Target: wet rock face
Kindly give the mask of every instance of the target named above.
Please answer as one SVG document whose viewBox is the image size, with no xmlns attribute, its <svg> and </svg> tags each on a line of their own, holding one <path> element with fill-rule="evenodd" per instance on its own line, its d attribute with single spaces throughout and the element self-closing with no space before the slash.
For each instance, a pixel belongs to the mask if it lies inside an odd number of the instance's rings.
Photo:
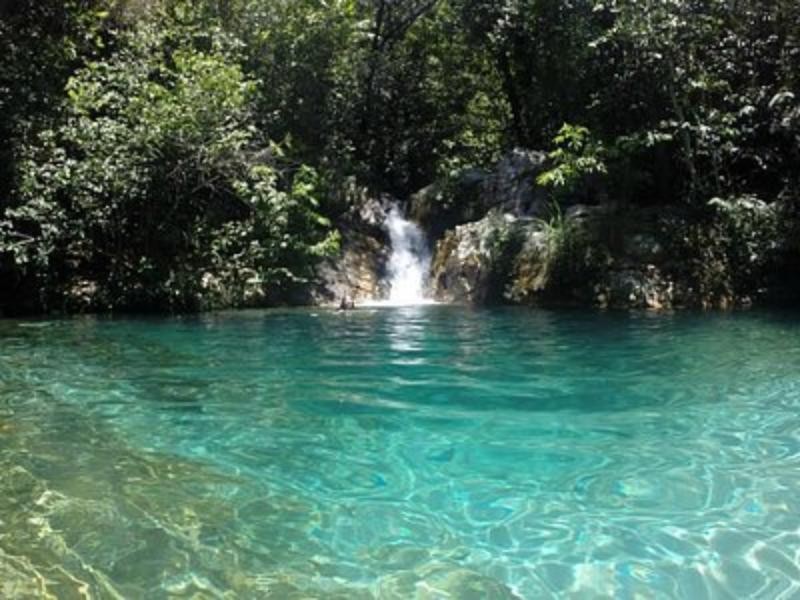
<svg viewBox="0 0 800 600">
<path fill-rule="evenodd" d="M 495 211 L 478 221 L 459 226 L 446 233 L 437 245 L 432 268 L 432 287 L 437 300 L 478 305 L 496 302 L 527 305 L 542 304 L 578 304 L 605 307 L 662 310 L 694 303 L 690 290 L 675 279 L 675 270 L 662 242 L 654 232 L 652 218 L 644 213 L 629 219 L 626 226 L 607 232 L 608 222 L 615 223 L 619 221 L 598 207 L 578 207 L 567 211 L 562 222 L 554 223 L 539 219 L 521 218 Z"/>
<path fill-rule="evenodd" d="M 318 278 L 319 284 L 313 294 L 313 303 L 323 305 L 337 305 L 344 297 L 356 303 L 366 300 L 384 296 L 387 292 L 383 281 L 389 250 L 384 240 L 365 233 L 354 231 L 344 231 L 342 245 L 339 254 L 324 261 L 318 268 Z"/>
<path fill-rule="evenodd" d="M 508 282 L 505 289 L 504 299 L 514 304 L 535 304 L 540 296 L 547 292 L 551 266 L 550 262 L 551 244 L 550 234 L 542 227 L 527 226 L 525 229 L 520 250 L 514 258 Z"/>
<path fill-rule="evenodd" d="M 408 202 L 408 214 L 411 219 L 422 227 L 432 239 L 438 239 L 448 230 L 465 223 L 479 220 L 484 217 L 489 209 L 482 194 L 482 186 L 490 174 L 476 169 L 470 169 L 461 173 L 454 180 L 445 183 L 439 182 L 429 185 L 411 196 Z"/>
<path fill-rule="evenodd" d="M 451 303 L 481 304 L 485 302 L 489 293 L 490 276 L 495 258 L 486 241 L 489 236 L 488 227 L 481 221 L 457 227 L 437 243 L 432 269 L 431 280 L 434 297 L 437 301 Z"/>
<path fill-rule="evenodd" d="M 395 201 L 389 196 L 384 196 L 376 197 L 365 197 L 353 207 L 350 213 L 345 219 L 346 224 L 356 228 L 371 228 L 375 230 L 382 228 L 388 217 L 388 214 L 392 205 Z"/>
<path fill-rule="evenodd" d="M 459 226 L 445 235 L 437 244 L 432 266 L 431 285 L 434 296 L 438 301 L 455 303 L 482 304 L 502 301 L 507 276 L 515 257 L 526 240 L 535 234 L 535 226 L 532 222 L 525 223 L 510 215 L 494 211 L 479 221 Z"/>
<path fill-rule="evenodd" d="M 657 238 L 654 234 L 646 232 L 629 235 L 625 240 L 624 254 L 632 260 L 644 263 L 662 261 L 665 257 L 665 250 L 664 246 Z"/>
<path fill-rule="evenodd" d="M 595 287 L 595 303 L 602 307 L 634 308 L 660 310 L 673 308 L 677 297 L 675 283 L 663 275 L 659 268 L 652 264 L 638 267 L 609 271 Z"/>
<path fill-rule="evenodd" d="M 387 262 L 390 252 L 389 243 L 384 226 L 391 207 L 397 201 L 388 195 L 372 196 L 364 188 L 349 190 L 347 204 L 350 208 L 347 213 L 343 214 L 337 225 L 342 237 L 340 252 L 324 260 L 316 269 L 315 284 L 303 302 L 318 305 L 339 306 L 343 298 L 355 303 L 386 296 L 388 292 L 385 280 Z"/>
<path fill-rule="evenodd" d="M 466 169 L 451 181 L 445 183 L 439 182 L 424 188 L 410 197 L 408 215 L 416 222 L 434 239 L 439 239 L 445 232 L 459 225 L 480 220 L 492 210 L 518 217 L 542 216 L 548 209 L 548 197 L 546 191 L 536 184 L 536 177 L 548 166 L 546 153 L 531 150 L 515 149 L 503 157 L 490 172 L 477 169 Z"/>
<path fill-rule="evenodd" d="M 504 212 L 517 216 L 542 216 L 548 208 L 548 196 L 546 191 L 536 184 L 536 178 L 546 167 L 548 158 L 545 153 L 533 150 L 527 150 L 516 148 L 500 160 L 492 174 L 483 183 L 481 193 L 485 203 L 489 206 L 498 208 Z"/>
</svg>

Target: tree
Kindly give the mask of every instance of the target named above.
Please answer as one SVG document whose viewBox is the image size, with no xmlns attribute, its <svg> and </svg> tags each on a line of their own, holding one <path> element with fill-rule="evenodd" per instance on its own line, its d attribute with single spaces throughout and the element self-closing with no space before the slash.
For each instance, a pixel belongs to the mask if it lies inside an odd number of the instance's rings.
<svg viewBox="0 0 800 600">
<path fill-rule="evenodd" d="M 46 129 L 28 146 L 20 170 L 20 203 L 5 212 L 0 247 L 11 254 L 18 270 L 35 274 L 36 286 L 51 291 L 50 304 L 68 296 L 77 287 L 94 287 L 93 301 L 108 307 L 186 309 L 213 303 L 220 296 L 233 305 L 245 301 L 248 294 L 276 300 L 303 274 L 315 255 L 323 252 L 334 239 L 326 237 L 327 221 L 315 212 L 317 202 L 312 193 L 313 174 L 302 169 L 296 177 L 280 168 L 280 149 L 259 136 L 252 117 L 252 101 L 258 82 L 247 78 L 228 54 L 232 42 L 218 31 L 199 36 L 190 28 L 156 26 L 144 23 L 121 37 L 118 50 L 107 59 L 91 62 L 69 79 L 63 119 L 56 127 Z"/>
</svg>

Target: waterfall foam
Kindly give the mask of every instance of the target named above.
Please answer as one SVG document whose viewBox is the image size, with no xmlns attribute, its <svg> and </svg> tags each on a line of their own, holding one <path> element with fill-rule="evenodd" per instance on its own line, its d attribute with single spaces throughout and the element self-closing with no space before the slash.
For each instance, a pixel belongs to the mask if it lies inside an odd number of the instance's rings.
<svg viewBox="0 0 800 600">
<path fill-rule="evenodd" d="M 389 299 L 375 302 L 369 304 L 402 306 L 407 305 L 430 304 L 434 302 L 426 295 L 426 281 L 429 273 L 431 257 L 424 232 L 414 223 L 406 219 L 398 206 L 394 204 L 389 211 L 385 223 L 391 241 L 391 252 L 387 267 L 389 290 Z"/>
</svg>

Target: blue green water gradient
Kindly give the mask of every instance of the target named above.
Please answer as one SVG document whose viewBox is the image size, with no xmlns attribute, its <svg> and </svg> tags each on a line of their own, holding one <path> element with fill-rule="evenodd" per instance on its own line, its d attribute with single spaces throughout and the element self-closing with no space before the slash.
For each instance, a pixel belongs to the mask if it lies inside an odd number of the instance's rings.
<svg viewBox="0 0 800 600">
<path fill-rule="evenodd" d="M 782 313 L 639 315 L 505 310 L 485 311 L 429 306 L 356 310 L 346 313 L 306 310 L 228 313 L 187 318 L 0 321 L 0 598 L 427 598 L 795 598 L 800 590 L 800 317 Z"/>
</svg>

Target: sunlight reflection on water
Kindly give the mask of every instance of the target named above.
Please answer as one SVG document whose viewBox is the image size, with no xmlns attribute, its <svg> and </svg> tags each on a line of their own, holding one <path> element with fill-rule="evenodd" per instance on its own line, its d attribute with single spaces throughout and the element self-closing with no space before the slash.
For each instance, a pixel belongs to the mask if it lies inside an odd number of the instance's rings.
<svg viewBox="0 0 800 600">
<path fill-rule="evenodd" d="M 800 426 L 800 322 L 791 315 L 756 313 L 736 315 L 630 315 L 508 310 L 476 311 L 439 306 L 331 311 L 258 311 L 169 319 L 92 319 L 0 323 L 0 591 L 0 597 L 79 597 L 84 589 L 100 597 L 156 597 L 391 598 L 703 597 L 789 597 L 800 593 Z"/>
</svg>

